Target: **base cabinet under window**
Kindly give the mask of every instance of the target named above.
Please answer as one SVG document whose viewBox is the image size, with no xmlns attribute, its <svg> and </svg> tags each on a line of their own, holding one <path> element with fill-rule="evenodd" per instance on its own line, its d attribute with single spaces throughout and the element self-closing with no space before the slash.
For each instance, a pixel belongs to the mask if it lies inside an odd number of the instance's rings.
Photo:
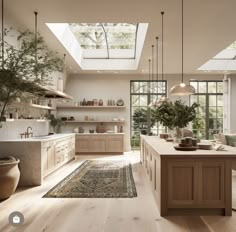
<svg viewBox="0 0 236 232">
<path fill-rule="evenodd" d="M 76 135 L 76 153 L 81 153 L 79 154 L 88 153 L 109 153 L 107 152 L 114 153 L 123 153 L 124 151 L 124 135 L 122 134 L 115 134 L 111 135 L 107 134 L 91 135 L 87 135 L 80 134 Z"/>
</svg>

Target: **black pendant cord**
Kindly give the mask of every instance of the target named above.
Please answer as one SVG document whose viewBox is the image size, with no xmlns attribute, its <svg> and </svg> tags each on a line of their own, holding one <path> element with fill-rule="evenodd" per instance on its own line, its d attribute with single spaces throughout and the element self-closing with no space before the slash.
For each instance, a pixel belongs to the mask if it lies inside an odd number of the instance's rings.
<svg viewBox="0 0 236 232">
<path fill-rule="evenodd" d="M 151 60 L 150 59 L 148 60 L 149 64 L 149 82 L 151 78 Z"/>
<path fill-rule="evenodd" d="M 158 71 L 158 39 L 160 38 L 156 37 L 156 73 L 157 71 L 156 75 L 157 87 L 157 98 L 158 96 L 158 86 L 159 88 L 158 81 L 159 77 L 158 74 L 159 76 Z"/>
<path fill-rule="evenodd" d="M 150 94 L 150 86 L 151 72 L 151 60 L 150 59 L 148 60 L 149 64 L 149 90 L 148 88 Z"/>
<path fill-rule="evenodd" d="M 38 56 L 37 52 L 38 48 L 37 44 L 38 42 L 38 37 L 37 32 L 38 34 L 38 19 L 37 15 L 38 17 L 38 12 L 35 11 L 34 13 L 35 17 L 34 33 L 35 51 L 35 62 L 36 66 L 37 66 L 38 62 Z M 36 67 L 35 74 L 36 78 L 38 78 L 37 69 L 37 67 Z"/>
<path fill-rule="evenodd" d="M 152 56 L 151 63 L 152 61 L 151 66 L 151 89 L 153 92 L 153 85 L 154 75 L 153 77 L 154 73 L 154 45 L 152 45 Z"/>
<path fill-rule="evenodd" d="M 184 35 L 184 28 L 183 30 L 184 25 L 184 22 L 183 9 L 184 11 L 183 6 L 183 0 L 182 1 L 182 83 L 184 83 L 184 76 L 183 72 L 184 68 L 184 57 L 183 56 L 184 50 L 183 46 L 184 42 L 184 38 L 183 33 Z"/>
<path fill-rule="evenodd" d="M 164 28 L 163 27 L 164 23 L 164 19 L 163 15 L 164 17 L 164 12 L 161 12 L 162 18 L 162 90 L 163 88 L 164 73 L 164 61 L 163 63 L 164 59 L 164 49 L 163 42 L 164 44 L 163 40 Z"/>
<path fill-rule="evenodd" d="M 65 66 L 66 58 L 66 54 L 63 54 L 63 70 L 64 68 L 63 72 L 65 70 Z"/>
<path fill-rule="evenodd" d="M 2 52 L 1 50 L 2 54 L 2 69 L 4 69 L 4 0 L 2 0 L 2 44 L 1 42 L 2 48 Z"/>
<path fill-rule="evenodd" d="M 154 45 L 152 45 L 152 82 L 154 79 Z"/>
</svg>

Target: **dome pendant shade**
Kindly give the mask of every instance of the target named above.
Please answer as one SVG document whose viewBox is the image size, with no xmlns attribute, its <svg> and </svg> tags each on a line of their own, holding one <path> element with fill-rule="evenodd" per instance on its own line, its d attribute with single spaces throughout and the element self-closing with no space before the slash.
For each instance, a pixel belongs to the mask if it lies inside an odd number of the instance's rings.
<svg viewBox="0 0 236 232">
<path fill-rule="evenodd" d="M 184 81 L 184 3 L 183 1 L 185 0 L 182 0 L 182 23 L 181 27 L 182 31 L 181 35 L 182 37 L 181 45 L 182 51 L 181 50 L 182 56 L 182 82 L 180 84 L 173 86 L 170 90 L 171 95 L 180 96 L 188 96 L 194 94 L 195 94 L 195 88 L 189 84 L 185 84 Z"/>
<path fill-rule="evenodd" d="M 178 96 L 188 96 L 194 94 L 195 94 L 195 89 L 192 85 L 183 83 L 180 83 L 180 84 L 173 86 L 170 90 L 171 95 Z"/>
</svg>

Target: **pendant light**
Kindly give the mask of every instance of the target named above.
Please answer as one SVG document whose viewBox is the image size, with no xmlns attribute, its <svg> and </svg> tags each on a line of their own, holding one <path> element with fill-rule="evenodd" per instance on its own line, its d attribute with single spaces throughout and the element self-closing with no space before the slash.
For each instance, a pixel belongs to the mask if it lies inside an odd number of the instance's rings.
<svg viewBox="0 0 236 232">
<path fill-rule="evenodd" d="M 151 68 L 152 66 L 151 71 L 151 86 L 150 91 L 151 89 L 153 93 L 153 88 L 154 74 L 154 45 L 152 45 L 152 63 Z M 153 108 L 154 106 L 154 105 L 152 101 L 148 106 L 148 107 Z"/>
<path fill-rule="evenodd" d="M 157 88 L 156 92 L 157 90 L 156 98 L 152 103 L 151 107 L 154 108 L 158 107 L 158 86 L 159 88 L 158 83 L 158 78 L 159 80 L 158 75 L 158 39 L 160 38 L 156 37 L 156 78 Z M 154 88 L 153 88 L 154 90 L 156 89 Z"/>
<path fill-rule="evenodd" d="M 192 85 L 184 83 L 184 77 L 183 68 L 184 70 L 183 61 L 183 45 L 184 41 L 183 34 L 183 22 L 184 24 L 183 15 L 183 0 L 182 1 L 182 66 L 181 83 L 172 87 L 170 91 L 171 95 L 182 96 L 187 96 L 191 95 L 195 93 L 195 89 Z"/>
<path fill-rule="evenodd" d="M 162 89 L 163 89 L 164 73 L 164 48 L 163 43 L 164 45 L 164 38 L 163 40 L 164 34 L 164 12 L 161 12 L 162 20 Z M 169 100 L 165 95 L 162 95 L 160 99 L 157 101 L 156 105 L 159 106 L 163 103 L 166 102 L 170 101 Z"/>
</svg>

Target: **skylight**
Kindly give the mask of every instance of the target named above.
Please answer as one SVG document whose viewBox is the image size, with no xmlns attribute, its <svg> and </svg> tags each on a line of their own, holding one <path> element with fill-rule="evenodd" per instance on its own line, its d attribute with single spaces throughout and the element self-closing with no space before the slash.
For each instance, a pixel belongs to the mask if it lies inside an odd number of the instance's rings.
<svg viewBox="0 0 236 232">
<path fill-rule="evenodd" d="M 118 23 L 72 23 L 68 25 L 75 36 L 79 43 L 83 51 L 85 59 L 107 58 L 108 59 L 116 58 L 129 59 L 135 59 L 135 49 L 136 39 L 138 24 Z"/>
<path fill-rule="evenodd" d="M 210 60 L 200 67 L 198 70 L 213 71 L 236 71 L 236 41 L 219 53 Z"/>
<path fill-rule="evenodd" d="M 64 46 L 70 53 L 83 70 L 133 70 L 137 69 L 143 46 L 147 30 L 148 24 L 146 23 L 75 23 L 65 24 L 59 23 L 60 24 L 48 23 L 47 25 Z"/>
</svg>

